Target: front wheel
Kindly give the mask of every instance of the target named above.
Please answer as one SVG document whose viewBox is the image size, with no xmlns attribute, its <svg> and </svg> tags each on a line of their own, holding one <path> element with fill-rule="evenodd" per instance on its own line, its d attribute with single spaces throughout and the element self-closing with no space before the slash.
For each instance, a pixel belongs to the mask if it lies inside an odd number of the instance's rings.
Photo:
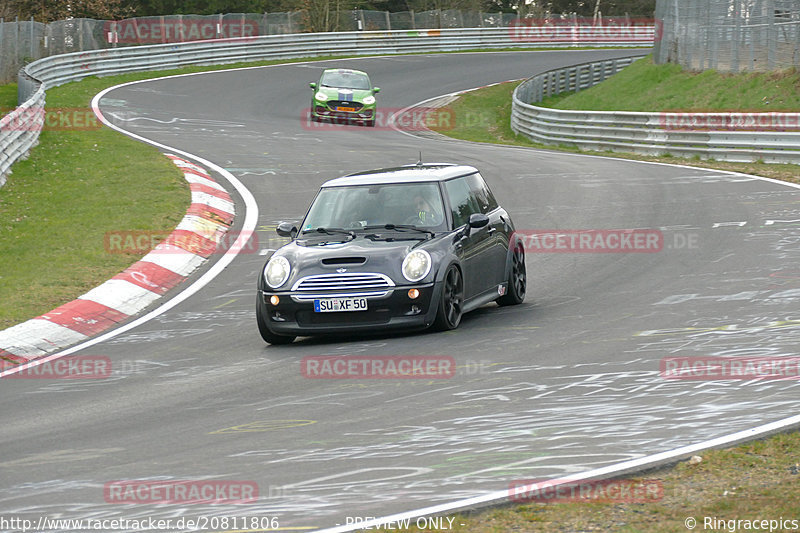
<svg viewBox="0 0 800 533">
<path fill-rule="evenodd" d="M 517 244 L 513 252 L 511 270 L 507 284 L 507 293 L 503 296 L 497 299 L 497 303 L 502 306 L 521 304 L 525 297 L 527 285 L 527 281 L 524 250 L 521 244 Z"/>
<path fill-rule="evenodd" d="M 259 332 L 263 340 L 268 343 L 274 345 L 289 344 L 293 342 L 296 336 L 288 336 L 275 334 L 267 327 L 266 318 L 263 316 L 261 304 L 257 302 L 256 311 L 256 315 Z"/>
<path fill-rule="evenodd" d="M 442 282 L 441 295 L 434 325 L 435 329 L 442 331 L 452 330 L 458 327 L 460 323 L 462 314 L 462 308 L 464 296 L 463 291 L 463 278 L 459 269 L 454 265 L 450 265 Z"/>
</svg>

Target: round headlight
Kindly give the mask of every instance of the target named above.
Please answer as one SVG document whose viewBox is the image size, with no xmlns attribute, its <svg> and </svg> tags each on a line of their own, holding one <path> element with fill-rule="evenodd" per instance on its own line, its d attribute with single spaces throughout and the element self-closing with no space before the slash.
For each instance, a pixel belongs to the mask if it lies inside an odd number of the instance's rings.
<svg viewBox="0 0 800 533">
<path fill-rule="evenodd" d="M 290 272 L 290 265 L 287 259 L 282 256 L 275 256 L 270 259 L 265 267 L 264 274 L 265 280 L 270 287 L 274 289 L 279 287 L 285 283 L 289 276 Z"/>
<path fill-rule="evenodd" d="M 432 263 L 430 255 L 424 250 L 416 250 L 409 253 L 404 259 L 402 265 L 402 272 L 404 277 L 411 282 L 417 282 L 425 278 L 430 271 Z"/>
<path fill-rule="evenodd" d="M 315 99 L 321 101 L 326 101 L 328 98 L 326 94 L 321 91 L 318 91 L 315 95 Z"/>
<path fill-rule="evenodd" d="M 374 104 L 376 100 L 374 96 L 370 95 L 363 99 L 363 103 L 366 105 L 370 105 Z"/>
</svg>

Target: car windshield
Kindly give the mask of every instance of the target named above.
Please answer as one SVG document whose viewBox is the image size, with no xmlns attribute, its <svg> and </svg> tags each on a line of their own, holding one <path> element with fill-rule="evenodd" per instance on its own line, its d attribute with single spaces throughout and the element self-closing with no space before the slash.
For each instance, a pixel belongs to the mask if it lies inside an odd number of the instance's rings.
<svg viewBox="0 0 800 533">
<path fill-rule="evenodd" d="M 327 71 L 323 73 L 320 81 L 321 85 L 337 88 L 345 88 L 363 90 L 370 90 L 370 85 L 369 78 L 362 73 L 338 70 L 336 71 Z"/>
<path fill-rule="evenodd" d="M 320 228 L 333 228 L 356 231 L 383 227 L 387 225 L 401 226 L 405 225 L 434 230 L 441 230 L 445 227 L 444 210 L 440 189 L 437 183 L 412 183 L 406 184 L 368 185 L 328 187 L 321 190 L 315 199 L 302 225 L 302 231 L 307 233 Z"/>
</svg>

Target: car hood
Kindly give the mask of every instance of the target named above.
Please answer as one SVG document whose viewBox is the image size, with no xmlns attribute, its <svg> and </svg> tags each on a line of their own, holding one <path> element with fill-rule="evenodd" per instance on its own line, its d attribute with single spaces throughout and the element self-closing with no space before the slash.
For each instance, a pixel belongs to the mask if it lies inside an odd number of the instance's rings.
<svg viewBox="0 0 800 533">
<path fill-rule="evenodd" d="M 329 99 L 345 101 L 361 101 L 368 96 L 373 94 L 371 90 L 337 88 L 329 87 L 321 87 L 317 90 L 326 95 Z"/>
</svg>

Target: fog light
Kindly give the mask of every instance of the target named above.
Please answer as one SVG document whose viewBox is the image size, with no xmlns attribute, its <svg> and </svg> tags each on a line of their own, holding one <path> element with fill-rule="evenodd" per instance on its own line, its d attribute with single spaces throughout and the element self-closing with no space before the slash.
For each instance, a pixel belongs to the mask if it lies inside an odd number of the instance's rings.
<svg viewBox="0 0 800 533">
<path fill-rule="evenodd" d="M 413 300 L 414 299 L 418 298 L 420 293 L 418 289 L 410 289 L 408 292 L 408 297 Z"/>
<path fill-rule="evenodd" d="M 276 295 L 272 295 L 270 298 L 270 302 L 273 306 L 277 306 L 279 304 L 280 300 L 278 296 Z"/>
</svg>

